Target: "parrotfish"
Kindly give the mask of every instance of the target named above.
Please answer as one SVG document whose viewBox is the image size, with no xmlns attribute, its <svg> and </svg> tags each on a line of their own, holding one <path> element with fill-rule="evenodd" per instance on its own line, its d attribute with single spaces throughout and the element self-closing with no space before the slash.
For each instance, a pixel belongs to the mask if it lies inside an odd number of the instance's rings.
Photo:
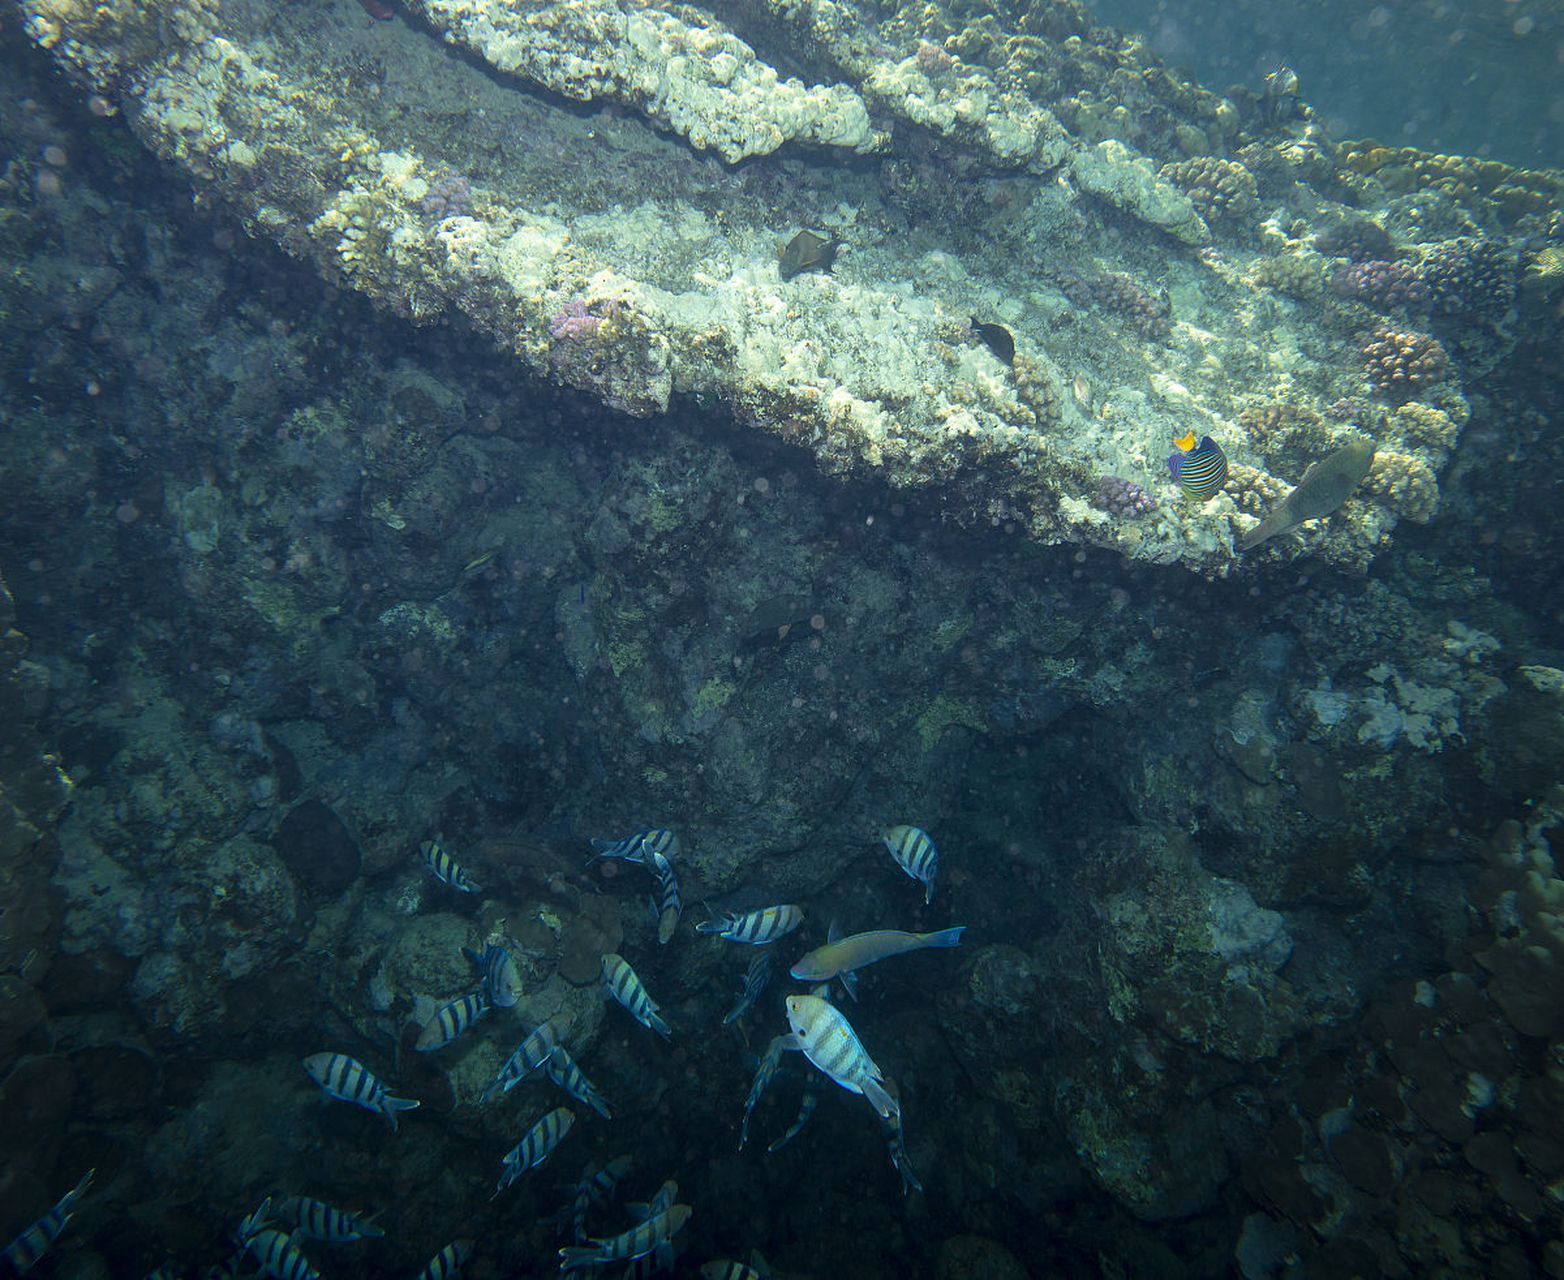
<svg viewBox="0 0 1564 1280">
<path fill-rule="evenodd" d="M 304 1069 L 326 1095 L 334 1099 L 349 1102 L 384 1116 L 394 1132 L 398 1129 L 397 1112 L 419 1108 L 419 1101 L 391 1096 L 380 1081 L 356 1059 L 344 1054 L 322 1052 L 303 1059 Z"/>
<path fill-rule="evenodd" d="M 385 1234 L 382 1229 L 367 1218 L 347 1212 L 311 1197 L 293 1196 L 277 1205 L 276 1216 L 279 1221 L 294 1228 L 296 1233 L 305 1238 L 337 1243 L 380 1238 Z"/>
<path fill-rule="evenodd" d="M 846 1018 L 829 1002 L 817 996 L 795 995 L 787 998 L 787 1014 L 795 1046 L 825 1075 L 847 1091 L 863 1095 L 882 1117 L 899 1114 L 899 1106 L 885 1086 L 883 1073 L 870 1057 Z"/>
<path fill-rule="evenodd" d="M 445 1047 L 488 1013 L 489 1006 L 482 993 L 468 993 L 449 1002 L 438 1010 L 425 1024 L 414 1046 L 418 1052 L 431 1052 Z"/>
<path fill-rule="evenodd" d="M 793 965 L 790 972 L 794 978 L 814 982 L 827 982 L 839 976 L 845 980 L 854 971 L 883 959 L 926 948 L 951 948 L 959 946 L 965 926 L 957 926 L 939 931 L 918 933 L 889 930 L 870 931 L 831 941 L 805 955 Z"/>
<path fill-rule="evenodd" d="M 605 990 L 639 1022 L 664 1038 L 671 1038 L 671 1030 L 659 1013 L 659 1007 L 652 999 L 638 975 L 623 957 L 615 953 L 602 956 L 601 969 Z"/>
<path fill-rule="evenodd" d="M 660 945 L 665 945 L 673 936 L 682 913 L 682 906 L 676 874 L 669 859 L 657 849 L 647 847 L 645 851 L 645 864 L 653 873 L 659 883 L 659 895 L 652 905 L 658 920 L 658 940 Z"/>
<path fill-rule="evenodd" d="M 420 852 L 426 864 L 438 880 L 464 893 L 479 893 L 479 888 L 466 872 L 436 840 L 426 840 L 420 844 Z"/>
<path fill-rule="evenodd" d="M 42 1258 L 68 1224 L 78 1202 L 88 1190 L 95 1175 L 95 1169 L 89 1169 L 72 1189 L 64 1194 L 51 1208 L 0 1251 L 0 1256 L 16 1275 L 25 1275 Z"/>
<path fill-rule="evenodd" d="M 495 1079 L 484 1091 L 479 1100 L 484 1103 L 490 1101 L 496 1092 L 508 1092 L 542 1066 L 558 1047 L 557 1033 L 551 1021 L 545 1020 L 527 1036 L 502 1066 Z"/>
<path fill-rule="evenodd" d="M 1239 542 L 1240 550 L 1248 550 L 1309 520 L 1328 516 L 1339 508 L 1369 473 L 1375 457 L 1375 446 L 1372 440 L 1358 440 L 1342 447 L 1309 467 L 1298 484 L 1259 525 L 1242 536 Z"/>
<path fill-rule="evenodd" d="M 475 1242 L 471 1239 L 458 1239 L 445 1246 L 429 1261 L 419 1274 L 416 1280 L 457 1280 L 469 1257 Z"/>
<path fill-rule="evenodd" d="M 1197 447 L 1193 431 L 1184 437 L 1173 441 L 1179 451 L 1168 456 L 1167 463 L 1172 480 L 1179 485 L 1185 497 L 1193 501 L 1206 502 L 1223 489 L 1228 475 L 1228 460 L 1220 445 L 1209 435 L 1202 438 Z"/>
<path fill-rule="evenodd" d="M 587 1077 L 564 1046 L 557 1046 L 544 1063 L 544 1071 L 549 1080 L 578 1101 L 591 1107 L 606 1119 L 612 1118 L 606 1100 Z"/>
<path fill-rule="evenodd" d="M 693 1210 L 688 1204 L 675 1204 L 618 1236 L 593 1239 L 586 1245 L 566 1246 L 559 1249 L 562 1272 L 609 1262 L 640 1258 L 667 1244 L 687 1223 Z"/>
<path fill-rule="evenodd" d="M 542 1164 L 557 1147 L 573 1126 L 575 1117 L 569 1108 L 560 1107 L 550 1112 L 533 1125 L 522 1138 L 502 1159 L 505 1166 L 492 1198 L 496 1198 L 525 1172 Z"/>
<path fill-rule="evenodd" d="M 754 945 L 766 945 L 792 932 L 803 922 L 804 914 L 801 908 L 793 904 L 784 904 L 762 908 L 744 913 L 720 913 L 716 919 L 697 925 L 697 931 L 704 934 L 715 933 L 732 942 Z"/>
<path fill-rule="evenodd" d="M 757 950 L 746 971 L 744 986 L 737 1003 L 724 1018 L 723 1024 L 728 1025 L 736 1021 L 751 1009 L 771 980 L 773 951 L 763 948 Z"/>
<path fill-rule="evenodd" d="M 909 876 L 926 886 L 926 905 L 932 902 L 935 880 L 938 869 L 938 851 L 927 833 L 915 826 L 897 825 L 882 832 L 882 840 L 895 860 Z"/>
<path fill-rule="evenodd" d="M 491 1005 L 497 1008 L 510 1008 L 516 1004 L 522 992 L 521 980 L 514 959 L 505 947 L 491 944 L 486 946 L 481 955 L 470 948 L 463 947 L 463 952 L 482 980 L 483 994 Z"/>
</svg>

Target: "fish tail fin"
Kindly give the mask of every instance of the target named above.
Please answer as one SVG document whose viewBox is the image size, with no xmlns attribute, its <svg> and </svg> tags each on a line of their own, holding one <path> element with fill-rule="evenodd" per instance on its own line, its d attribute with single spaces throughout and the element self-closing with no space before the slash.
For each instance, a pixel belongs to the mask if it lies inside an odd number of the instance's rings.
<svg viewBox="0 0 1564 1280">
<path fill-rule="evenodd" d="M 845 971 L 836 975 L 848 997 L 856 1001 L 857 997 L 857 975 L 849 971 Z"/>
<path fill-rule="evenodd" d="M 482 956 L 472 948 L 464 946 L 461 949 L 463 954 L 473 966 L 475 968 L 481 971 L 483 966 Z"/>
<path fill-rule="evenodd" d="M 593 1265 L 605 1259 L 602 1248 L 596 1245 L 576 1246 L 562 1246 L 558 1251 L 560 1259 L 560 1271 L 567 1271 Z"/>
<path fill-rule="evenodd" d="M 711 934 L 722 933 L 732 926 L 733 919 L 731 915 L 719 913 L 714 919 L 700 923 L 695 926 L 697 932 L 703 934 Z"/>
<path fill-rule="evenodd" d="M 931 878 L 926 884 L 926 888 L 925 905 L 931 905 L 934 892 L 934 883 Z"/>
<path fill-rule="evenodd" d="M 398 1113 L 419 1108 L 421 1104 L 419 1100 L 405 1099 L 386 1094 L 382 1101 L 382 1111 L 394 1133 L 398 1131 Z"/>
<path fill-rule="evenodd" d="M 960 946 L 962 935 L 966 926 L 957 926 L 930 933 L 925 935 L 925 943 L 927 947 L 942 948 L 948 948 Z"/>
<path fill-rule="evenodd" d="M 665 1039 L 671 1039 L 671 1029 L 666 1021 L 657 1012 L 649 1012 L 648 1017 L 648 1025 L 652 1030 Z"/>
<path fill-rule="evenodd" d="M 94 1167 L 89 1168 L 72 1190 L 68 1193 L 66 1198 L 69 1206 L 73 1206 L 88 1190 L 95 1176 L 96 1171 Z"/>
<path fill-rule="evenodd" d="M 900 1117 L 899 1103 L 879 1082 L 865 1078 L 861 1083 L 864 1096 L 882 1118 Z"/>
</svg>

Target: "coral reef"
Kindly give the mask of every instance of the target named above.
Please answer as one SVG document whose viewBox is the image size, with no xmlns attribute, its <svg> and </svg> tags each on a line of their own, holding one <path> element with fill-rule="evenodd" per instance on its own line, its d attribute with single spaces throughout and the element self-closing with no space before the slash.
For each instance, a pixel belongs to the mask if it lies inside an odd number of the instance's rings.
<svg viewBox="0 0 1564 1280">
<path fill-rule="evenodd" d="M 1100 478 L 1091 501 L 1093 506 L 1119 519 L 1135 519 L 1150 513 L 1155 508 L 1155 502 L 1145 488 L 1132 480 L 1116 476 L 1105 476 Z"/>
<path fill-rule="evenodd" d="M 1429 334 L 1380 326 L 1364 342 L 1361 348 L 1365 373 L 1380 392 L 1393 401 L 1405 401 L 1442 381 L 1449 372 L 1450 362 L 1443 346 Z"/>
<path fill-rule="evenodd" d="M 1338 296 L 1356 299 L 1380 311 L 1404 310 L 1411 311 L 1427 310 L 1431 300 L 1431 291 L 1428 284 L 1416 268 L 1407 263 L 1396 261 L 1365 260 L 1354 262 L 1335 271 L 1330 280 L 1331 288 Z"/>
<path fill-rule="evenodd" d="M 1220 219 L 1238 222 L 1251 218 L 1260 205 L 1254 176 L 1240 163 L 1215 157 L 1203 156 L 1166 165 L 1158 172 L 1160 177 L 1181 189 L 1189 196 L 1200 216 L 1209 222 Z"/>
</svg>

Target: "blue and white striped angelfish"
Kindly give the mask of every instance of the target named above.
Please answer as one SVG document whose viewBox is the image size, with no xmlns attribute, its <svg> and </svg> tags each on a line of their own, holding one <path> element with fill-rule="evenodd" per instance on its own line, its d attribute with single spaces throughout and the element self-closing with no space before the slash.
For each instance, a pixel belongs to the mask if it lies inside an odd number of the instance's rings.
<svg viewBox="0 0 1564 1280">
<path fill-rule="evenodd" d="M 578 1242 L 587 1238 L 586 1227 L 587 1215 L 593 1207 L 605 1204 L 619 1183 L 628 1172 L 632 1163 L 631 1156 L 621 1154 L 596 1170 L 590 1164 L 584 1169 L 582 1177 L 576 1186 L 572 1207 L 573 1237 Z"/>
<path fill-rule="evenodd" d="M 1172 480 L 1179 485 L 1184 496 L 1192 501 L 1205 502 L 1222 490 L 1228 477 L 1228 460 L 1222 448 L 1208 435 L 1202 438 L 1197 447 L 1193 431 L 1173 442 L 1178 451 L 1168 456 L 1167 463 Z"/>
<path fill-rule="evenodd" d="M 471 1254 L 475 1241 L 469 1237 L 449 1243 L 433 1256 L 419 1274 L 416 1280 L 457 1280 Z"/>
<path fill-rule="evenodd" d="M 920 828 L 908 825 L 897 825 L 882 831 L 882 840 L 895 860 L 909 876 L 925 885 L 926 891 L 925 899 L 926 905 L 932 902 L 935 880 L 938 869 L 938 852 L 931 838 Z"/>
<path fill-rule="evenodd" d="M 303 1068 L 328 1097 L 351 1103 L 384 1116 L 395 1133 L 398 1127 L 397 1112 L 419 1108 L 419 1101 L 391 1096 L 380 1081 L 359 1061 L 345 1054 L 322 1052 L 303 1059 Z"/>
<path fill-rule="evenodd" d="M 95 1169 L 89 1169 L 72 1189 L 64 1194 L 52 1207 L 0 1251 L 0 1256 L 16 1276 L 25 1275 L 45 1254 L 68 1224 L 78 1202 L 88 1190 L 95 1175 Z"/>
<path fill-rule="evenodd" d="M 496 1092 L 508 1092 L 542 1066 L 558 1047 L 557 1032 L 551 1020 L 545 1020 L 527 1036 L 501 1067 L 495 1079 L 484 1091 L 479 1101 L 488 1103 Z"/>
<path fill-rule="evenodd" d="M 728 1025 L 736 1021 L 749 1011 L 769 984 L 772 976 L 772 958 L 774 953 L 770 949 L 762 948 L 756 951 L 746 971 L 743 989 L 737 1002 L 723 1020 L 723 1025 Z"/>
<path fill-rule="evenodd" d="M 899 1104 L 884 1085 L 883 1073 L 870 1057 L 846 1018 L 824 998 L 810 995 L 795 995 L 787 997 L 786 1006 L 794 1044 L 825 1075 L 847 1091 L 863 1095 L 882 1117 L 899 1114 Z"/>
<path fill-rule="evenodd" d="M 291 1226 L 299 1237 L 336 1243 L 382 1238 L 385 1233 L 380 1227 L 365 1217 L 344 1211 L 314 1198 L 294 1196 L 283 1200 L 276 1208 L 275 1215 L 278 1222 Z"/>
<path fill-rule="evenodd" d="M 792 932 L 804 921 L 803 909 L 794 904 L 781 904 L 741 913 L 718 913 L 716 919 L 697 925 L 697 931 L 704 934 L 718 934 L 723 938 L 732 942 L 754 945 L 766 945 Z"/>
<path fill-rule="evenodd" d="M 432 1052 L 447 1046 L 488 1013 L 490 1007 L 480 991 L 460 996 L 440 1007 L 425 1023 L 413 1047 L 419 1052 Z"/>
<path fill-rule="evenodd" d="M 605 990 L 639 1022 L 664 1038 L 671 1038 L 671 1029 L 659 1013 L 659 1006 L 653 1001 L 635 970 L 617 952 L 603 955 L 601 964 L 602 978 Z"/>
<path fill-rule="evenodd" d="M 671 830 L 658 828 L 640 830 L 619 840 L 593 838 L 591 843 L 595 851 L 594 861 L 611 859 L 644 864 L 648 850 L 654 850 L 671 862 L 678 860 L 681 847 L 679 839 Z"/>
<path fill-rule="evenodd" d="M 491 1006 L 498 1008 L 510 1008 L 516 1004 L 522 993 L 522 983 L 514 959 L 505 947 L 488 943 L 481 954 L 465 946 L 462 950 L 481 980 L 483 994 Z"/>
<path fill-rule="evenodd" d="M 692 1213 L 691 1205 L 674 1204 L 617 1236 L 592 1239 L 588 1244 L 562 1247 L 559 1251 L 562 1272 L 617 1261 L 628 1261 L 642 1257 L 668 1244 L 688 1221 Z"/>
<path fill-rule="evenodd" d="M 677 879 L 672 863 L 665 855 L 655 848 L 645 848 L 645 865 L 652 871 L 658 882 L 659 890 L 658 896 L 651 904 L 658 921 L 658 940 L 660 945 L 665 945 L 673 936 L 682 913 L 682 906 Z"/>
<path fill-rule="evenodd" d="M 569 1052 L 562 1045 L 556 1047 L 544 1064 L 544 1071 L 548 1079 L 576 1100 L 594 1109 L 605 1119 L 611 1119 L 611 1114 L 606 1100 L 587 1077 Z"/>
<path fill-rule="evenodd" d="M 479 893 L 480 889 L 460 864 L 436 840 L 425 840 L 420 845 L 420 852 L 425 863 L 438 880 L 464 893 Z"/>
<path fill-rule="evenodd" d="M 515 1146 L 501 1158 L 505 1166 L 492 1198 L 496 1198 L 525 1172 L 542 1164 L 557 1147 L 573 1126 L 575 1119 L 574 1113 L 568 1108 L 560 1107 L 546 1114 L 529 1129 Z"/>
</svg>

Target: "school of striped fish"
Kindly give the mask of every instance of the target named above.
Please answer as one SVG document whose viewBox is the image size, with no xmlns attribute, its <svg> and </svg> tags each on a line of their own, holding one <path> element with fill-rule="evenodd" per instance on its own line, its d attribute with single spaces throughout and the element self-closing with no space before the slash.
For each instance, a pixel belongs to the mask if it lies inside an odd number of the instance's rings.
<svg viewBox="0 0 1564 1280">
<path fill-rule="evenodd" d="M 800 955 L 787 972 L 812 987 L 784 998 L 786 1029 L 771 1038 L 757 1065 L 743 1108 L 739 1146 L 745 1148 L 753 1112 L 793 1051 L 814 1068 L 804 1081 L 796 1120 L 766 1148 L 772 1154 L 796 1139 L 820 1103 L 822 1078 L 869 1103 L 905 1194 L 923 1189 L 908 1158 L 899 1093 L 841 1010 L 828 998 L 833 981 L 856 1000 L 856 973 L 869 965 L 917 950 L 959 947 L 964 926 L 919 933 L 882 929 L 841 937 L 833 921 L 826 942 Z M 615 1235 L 590 1235 L 588 1217 L 609 1209 L 633 1161 L 623 1154 L 582 1174 L 561 1217 L 571 1225 L 572 1242 L 557 1250 L 561 1273 L 623 1265 L 626 1278 L 672 1270 L 693 1206 L 679 1201 L 677 1183 L 666 1180 L 649 1201 L 624 1204 L 630 1222 Z M 208 1274 L 234 1275 L 247 1268 L 274 1280 L 317 1280 L 320 1274 L 304 1245 L 320 1242 L 337 1245 L 381 1239 L 386 1233 L 371 1216 L 298 1194 L 276 1201 L 267 1196 L 233 1231 L 234 1257 Z M 463 947 L 477 985 L 437 1006 L 424 1000 L 413 1050 L 434 1055 L 461 1039 L 493 1010 L 515 1008 L 523 993 L 519 970 L 507 947 L 489 942 L 481 952 Z M 755 1011 L 773 978 L 775 945 L 804 926 L 805 911 L 793 902 L 715 913 L 694 931 L 751 950 L 739 999 L 722 1021 L 727 1027 Z M 567 1048 L 554 1021 L 544 1020 L 525 1035 L 478 1098 L 483 1106 L 541 1072 L 552 1085 L 608 1122 L 612 1107 Z M 656 888 L 648 897 L 660 947 L 676 935 L 683 912 L 675 863 L 681 852 L 679 837 L 665 828 L 647 828 L 616 840 L 593 840 L 593 862 L 611 860 L 645 868 Z M 378 1115 L 397 1133 L 400 1114 L 418 1109 L 421 1101 L 396 1095 L 367 1065 L 345 1052 L 326 1050 L 304 1057 L 302 1067 L 326 1100 L 345 1102 Z M 547 1162 L 574 1129 L 578 1113 L 563 1104 L 538 1117 L 503 1155 L 493 1200 Z M 42 1259 L 68 1225 L 95 1177 L 92 1170 L 0 1253 L 11 1274 L 25 1275 Z M 633 965 L 619 953 L 601 956 L 602 995 L 620 1005 L 634 1022 L 667 1041 L 675 1032 Z M 940 859 L 933 840 L 921 827 L 899 825 L 885 828 L 880 839 L 900 870 L 924 887 L 925 905 L 932 903 Z M 478 883 L 438 839 L 421 842 L 418 856 L 433 878 L 457 894 L 479 894 Z M 444 1245 L 419 1272 L 418 1280 L 458 1280 L 477 1242 L 464 1236 Z M 700 1265 L 704 1280 L 767 1280 L 770 1270 L 757 1251 L 748 1263 L 721 1258 Z M 159 1268 L 148 1278 L 179 1274 L 172 1266 Z"/>
</svg>

